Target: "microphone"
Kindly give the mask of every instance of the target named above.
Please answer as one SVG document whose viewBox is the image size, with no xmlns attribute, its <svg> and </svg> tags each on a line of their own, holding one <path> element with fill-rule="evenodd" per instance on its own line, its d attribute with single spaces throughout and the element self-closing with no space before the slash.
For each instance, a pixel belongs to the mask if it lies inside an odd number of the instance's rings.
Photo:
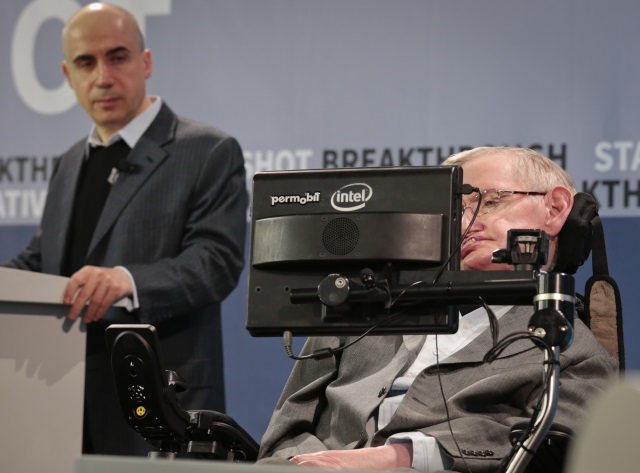
<svg viewBox="0 0 640 473">
<path fill-rule="evenodd" d="M 136 174 L 139 170 L 139 165 L 132 163 L 125 158 L 118 161 L 112 169 L 110 174 L 107 180 L 111 185 L 115 184 L 120 174 Z"/>
</svg>

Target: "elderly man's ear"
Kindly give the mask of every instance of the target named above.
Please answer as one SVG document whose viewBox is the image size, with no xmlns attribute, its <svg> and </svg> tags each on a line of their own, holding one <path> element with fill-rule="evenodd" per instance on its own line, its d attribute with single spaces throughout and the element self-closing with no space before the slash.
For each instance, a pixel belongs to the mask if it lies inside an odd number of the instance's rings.
<svg viewBox="0 0 640 473">
<path fill-rule="evenodd" d="M 570 190 L 563 186 L 556 186 L 544 197 L 547 208 L 547 215 L 545 221 L 547 227 L 545 231 L 552 237 L 557 235 L 559 233 L 568 217 L 573 205 L 573 196 Z"/>
</svg>

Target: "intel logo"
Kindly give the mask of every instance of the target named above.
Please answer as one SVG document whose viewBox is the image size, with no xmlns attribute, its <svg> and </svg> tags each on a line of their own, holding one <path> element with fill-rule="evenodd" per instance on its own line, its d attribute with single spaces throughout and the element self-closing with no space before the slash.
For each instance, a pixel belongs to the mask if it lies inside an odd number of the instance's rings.
<svg viewBox="0 0 640 473">
<path fill-rule="evenodd" d="M 369 185 L 362 183 L 352 183 L 354 184 L 349 184 L 336 191 L 331 197 L 331 205 L 335 210 L 348 212 L 358 210 L 364 208 L 367 201 L 369 201 L 373 193 L 372 189 Z"/>
</svg>

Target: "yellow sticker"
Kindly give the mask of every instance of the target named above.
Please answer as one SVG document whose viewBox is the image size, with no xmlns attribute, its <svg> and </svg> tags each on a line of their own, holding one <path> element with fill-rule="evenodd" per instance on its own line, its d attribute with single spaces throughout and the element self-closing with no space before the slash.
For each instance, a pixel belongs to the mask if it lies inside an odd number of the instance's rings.
<svg viewBox="0 0 640 473">
<path fill-rule="evenodd" d="M 143 406 L 138 406 L 135 411 L 136 415 L 139 417 L 144 417 L 146 414 L 146 408 Z"/>
</svg>

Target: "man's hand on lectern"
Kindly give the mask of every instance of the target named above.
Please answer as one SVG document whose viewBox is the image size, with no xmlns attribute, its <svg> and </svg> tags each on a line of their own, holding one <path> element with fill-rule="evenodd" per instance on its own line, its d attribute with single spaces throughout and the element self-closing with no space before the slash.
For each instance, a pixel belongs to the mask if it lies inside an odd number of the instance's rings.
<svg viewBox="0 0 640 473">
<path fill-rule="evenodd" d="M 68 315 L 69 319 L 76 320 L 86 305 L 84 321 L 88 323 L 96 321 L 102 317 L 115 301 L 132 294 L 131 280 L 126 272 L 118 268 L 111 268 L 91 266 L 85 266 L 72 275 L 67 286 L 63 301 L 71 306 Z"/>
</svg>

